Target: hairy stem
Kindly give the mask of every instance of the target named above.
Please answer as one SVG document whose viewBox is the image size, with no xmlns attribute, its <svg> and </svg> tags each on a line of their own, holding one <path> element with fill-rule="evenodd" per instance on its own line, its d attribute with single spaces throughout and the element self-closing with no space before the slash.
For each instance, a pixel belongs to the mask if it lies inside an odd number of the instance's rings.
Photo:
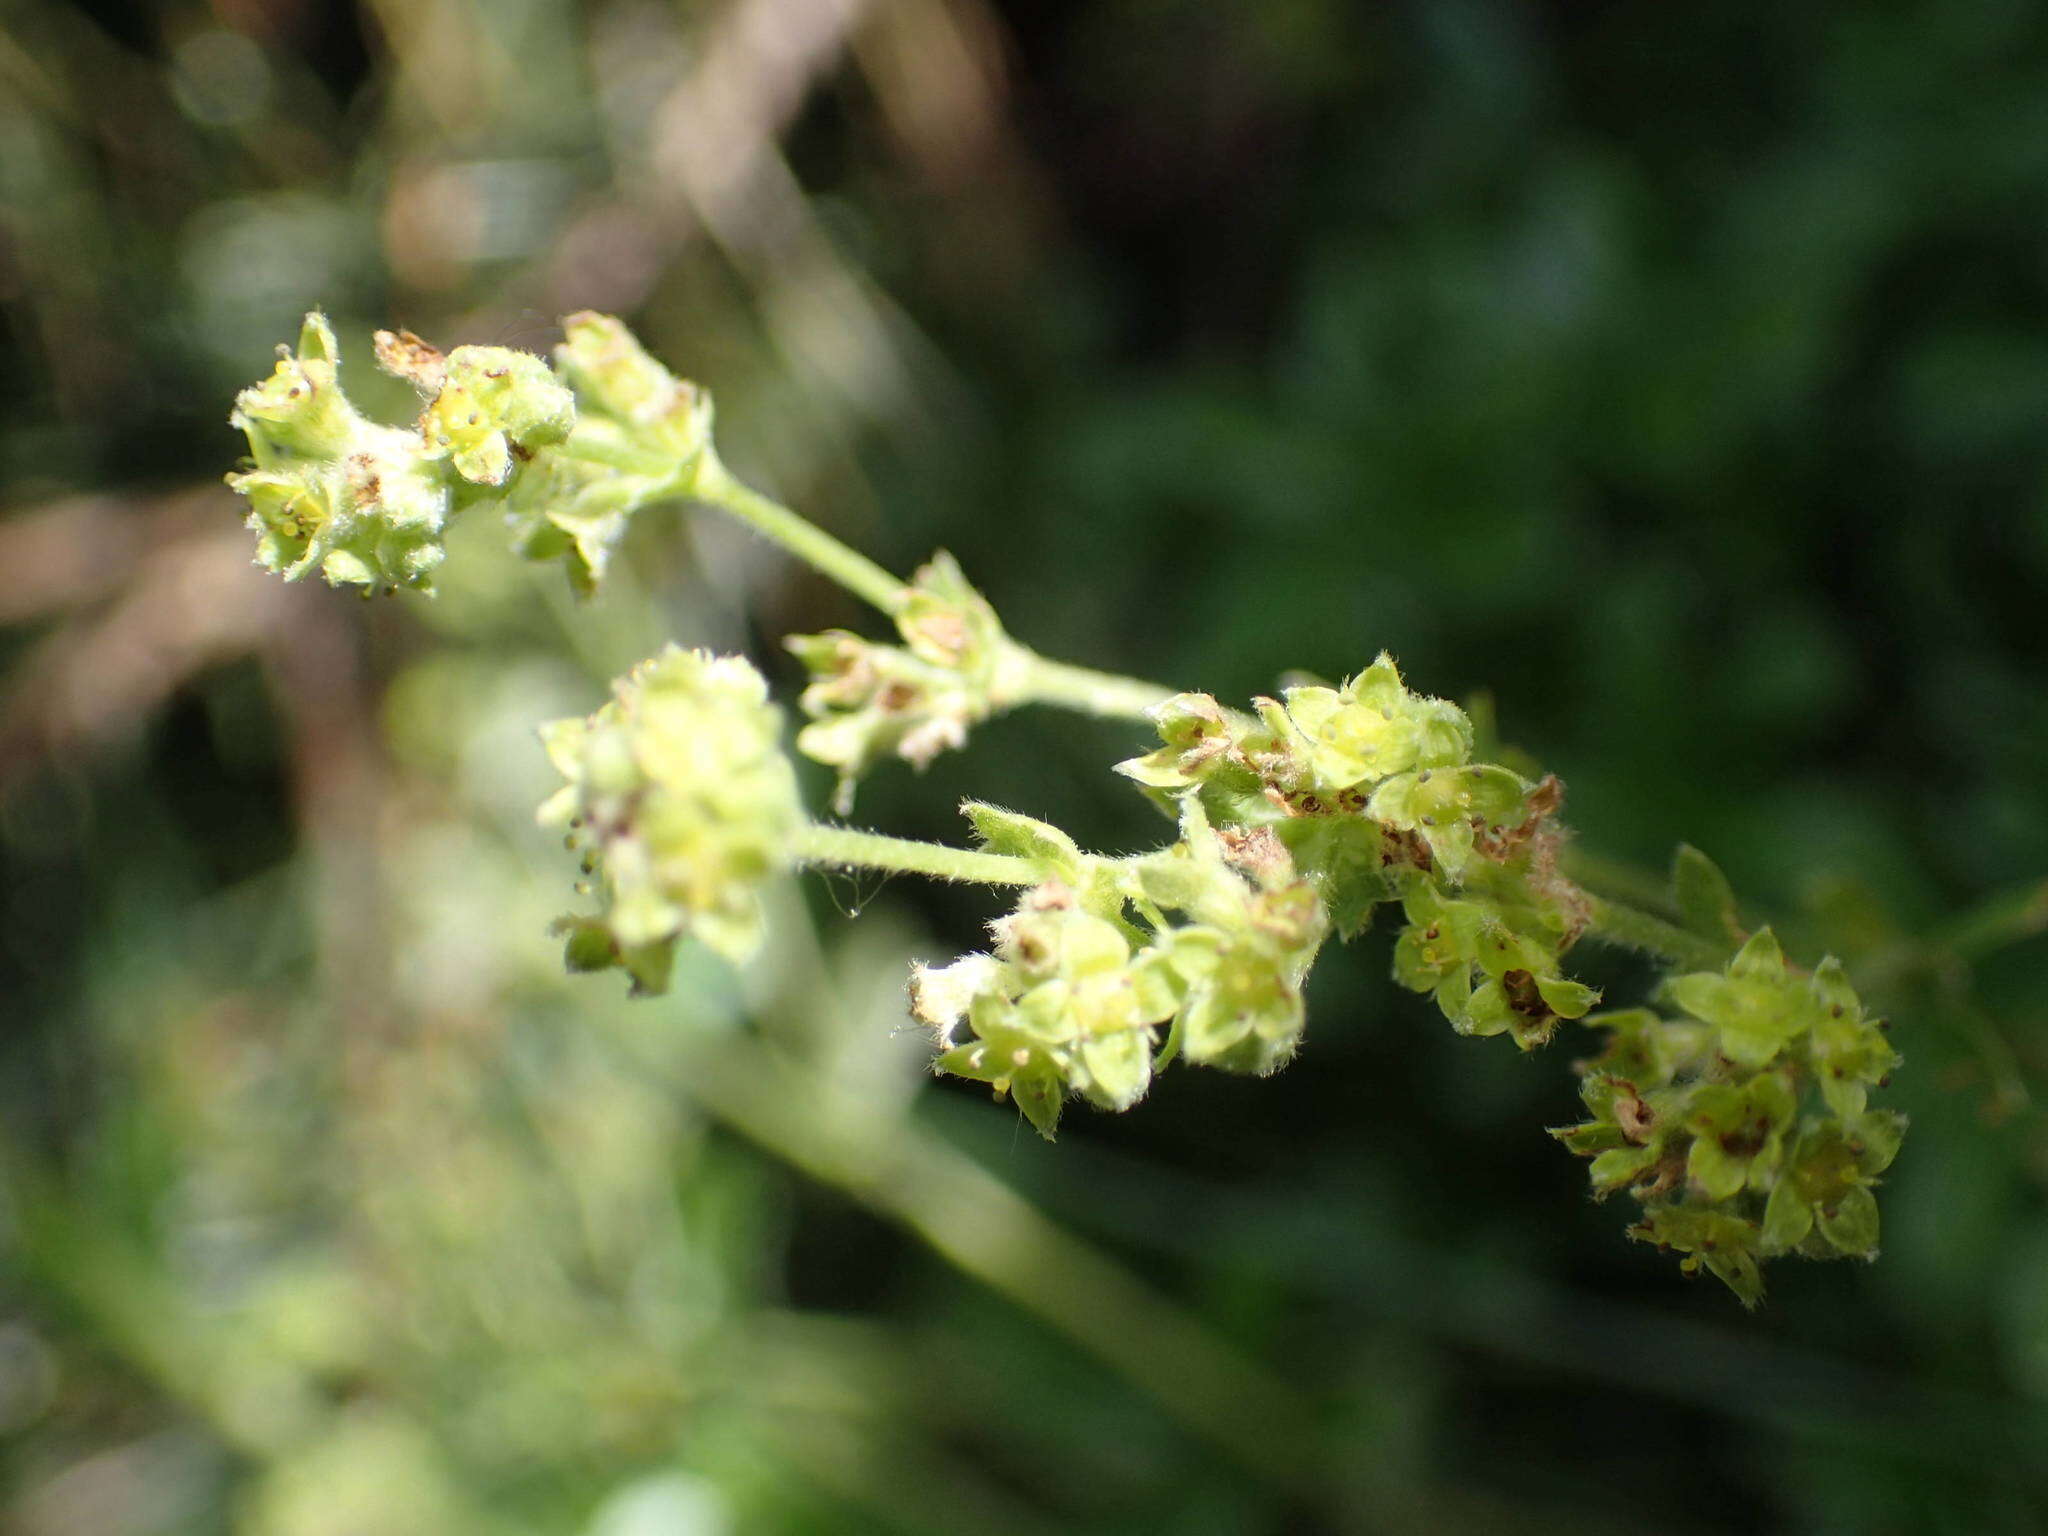
<svg viewBox="0 0 2048 1536">
<path fill-rule="evenodd" d="M 1604 893 L 1630 905 L 1668 918 L 1677 915 L 1670 877 L 1627 862 L 1592 853 L 1576 843 L 1569 843 L 1563 851 L 1561 861 L 1564 874 L 1583 890 Z"/>
<path fill-rule="evenodd" d="M 856 868 L 923 875 L 940 879 L 984 884 L 1026 886 L 1038 883 L 1039 871 L 1031 861 L 1013 856 L 954 848 L 940 844 L 812 823 L 803 829 L 796 840 L 796 861 L 813 867 Z"/>
<path fill-rule="evenodd" d="M 908 590 L 900 579 L 786 507 L 736 479 L 708 446 L 691 476 L 688 493 L 697 500 L 721 509 L 887 615 L 901 610 Z"/>
<path fill-rule="evenodd" d="M 1615 900 L 1585 893 L 1591 914 L 1590 935 L 1611 945 L 1641 951 L 1684 970 L 1719 971 L 1731 954 L 1726 946 L 1692 933 L 1661 918 Z"/>
</svg>

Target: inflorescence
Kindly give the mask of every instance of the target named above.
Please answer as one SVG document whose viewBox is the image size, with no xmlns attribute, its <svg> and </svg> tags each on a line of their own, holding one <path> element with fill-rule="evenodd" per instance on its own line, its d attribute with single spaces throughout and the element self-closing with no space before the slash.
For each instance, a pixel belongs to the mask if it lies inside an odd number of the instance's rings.
<svg viewBox="0 0 2048 1536">
<path fill-rule="evenodd" d="M 1304 1037 L 1303 982 L 1327 938 L 1353 939 L 1383 910 L 1398 913 L 1393 974 L 1467 1036 L 1505 1035 L 1526 1052 L 1575 1020 L 1599 1032 L 1604 1047 L 1578 1067 L 1588 1120 L 1550 1133 L 1589 1161 L 1593 1195 L 1631 1194 L 1643 1211 L 1630 1235 L 1676 1252 L 1755 1304 L 1765 1258 L 1875 1257 L 1879 1217 L 1872 1189 L 1899 1149 L 1905 1118 L 1870 1103 L 1899 1060 L 1833 959 L 1807 972 L 1788 964 L 1769 928 L 1745 932 L 1721 875 L 1695 850 L 1680 851 L 1672 924 L 1589 894 L 1562 873 L 1561 785 L 1475 759 L 1473 724 L 1457 705 L 1410 691 L 1386 654 L 1340 686 L 1294 686 L 1247 709 L 1045 660 L 1007 635 L 992 607 L 943 553 L 903 583 L 729 475 L 713 450 L 709 397 L 654 362 L 616 319 L 573 315 L 552 362 L 499 346 L 440 351 L 407 332 L 377 334 L 378 362 L 419 389 L 423 409 L 409 428 L 367 421 L 341 392 L 334 334 L 316 313 L 270 378 L 239 395 L 232 421 L 248 435 L 252 465 L 228 480 L 246 497 L 259 562 L 292 581 L 316 570 L 331 583 L 430 590 L 448 520 L 475 502 L 498 507 L 523 555 L 562 562 L 578 592 L 592 592 L 633 515 L 658 502 L 694 499 L 723 508 L 883 609 L 900 644 L 835 630 L 786 642 L 808 673 L 797 750 L 838 772 L 841 816 L 859 777 L 889 757 L 922 766 L 993 714 L 1037 702 L 1150 721 L 1160 745 L 1114 766 L 1175 822 L 1173 842 L 1135 857 L 1091 855 L 1052 825 L 985 804 L 965 806 L 979 849 L 947 849 L 809 821 L 766 682 L 747 660 L 671 647 L 626 675 L 595 714 L 545 725 L 542 739 L 565 783 L 540 814 L 565 829 L 597 911 L 561 920 L 571 969 L 623 968 L 641 993 L 664 990 L 678 943 L 692 937 L 737 962 L 760 943 L 764 885 L 795 865 L 861 866 L 1023 887 L 1013 911 L 992 923 L 990 948 L 912 975 L 910 1011 L 932 1036 L 934 1070 L 987 1084 L 1050 1138 L 1069 1099 L 1127 1110 L 1173 1060 L 1262 1075 L 1286 1065 Z M 1574 945 L 1589 936 L 1646 950 L 1671 967 L 1644 1007 L 1594 1013 L 1601 996 L 1566 969 Z"/>
</svg>

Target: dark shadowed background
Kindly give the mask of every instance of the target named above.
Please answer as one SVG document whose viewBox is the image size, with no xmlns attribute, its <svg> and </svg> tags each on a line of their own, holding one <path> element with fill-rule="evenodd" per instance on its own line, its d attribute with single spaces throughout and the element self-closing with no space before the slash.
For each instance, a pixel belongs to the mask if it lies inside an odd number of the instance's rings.
<svg viewBox="0 0 2048 1536">
<path fill-rule="evenodd" d="M 729 1532 L 2024 1532 L 2048 1529 L 2048 942 L 2048 16 L 2014 0 L 1856 6 L 977 0 L 165 0 L 160 5 L 11 0 L 0 11 L 0 1527 L 29 1536 L 711 1535 Z M 240 453 L 227 404 L 316 303 L 336 318 L 359 397 L 397 416 L 409 398 L 365 364 L 371 326 L 544 350 L 565 310 L 613 310 L 716 396 L 730 459 L 896 571 L 950 548 L 1020 637 L 1050 654 L 1244 699 L 1294 667 L 1336 678 L 1389 648 L 1418 689 L 1492 704 L 1501 736 L 1562 775 L 1584 854 L 1649 887 L 1683 838 L 1705 847 L 1808 962 L 1833 949 L 1895 1024 L 1913 1133 L 1884 1190 L 1885 1249 L 1875 1266 L 1779 1264 L 1757 1315 L 1624 1235 L 1544 1128 L 1573 1118 L 1576 1038 L 1531 1055 L 1460 1037 L 1390 980 L 1384 933 L 1324 958 L 1301 1060 L 1270 1081 L 1173 1072 L 1124 1117 L 1075 1110 L 1054 1147 L 968 1085 L 930 1083 L 902 1017 L 903 966 L 974 946 L 1000 898 L 897 881 L 791 883 L 765 959 L 737 978 L 697 954 L 667 1000 L 628 1004 L 616 977 L 564 979 L 547 921 L 571 902 L 569 859 L 531 823 L 550 776 L 531 732 L 665 639 L 748 650 L 790 687 L 777 636 L 871 617 L 734 529 L 678 511 L 647 516 L 594 604 L 509 557 L 487 519 L 458 531 L 440 597 L 364 601 L 260 576 L 221 475 Z M 1143 733 L 1036 713 L 1002 720 L 922 776 L 883 770 L 861 792 L 861 821 L 958 842 L 970 793 L 1126 851 L 1166 829 L 1108 769 Z"/>
</svg>

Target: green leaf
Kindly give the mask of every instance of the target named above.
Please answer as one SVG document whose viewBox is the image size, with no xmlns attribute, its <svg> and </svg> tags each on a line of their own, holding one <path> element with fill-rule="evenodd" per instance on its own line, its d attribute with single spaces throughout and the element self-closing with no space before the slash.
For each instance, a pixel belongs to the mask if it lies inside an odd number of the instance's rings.
<svg viewBox="0 0 2048 1536">
<path fill-rule="evenodd" d="M 1022 857 L 1036 862 L 1048 876 L 1056 875 L 1073 883 L 1079 880 L 1083 860 L 1079 848 L 1066 833 L 1047 823 L 987 803 L 968 801 L 961 808 L 984 847 L 991 852 Z"/>
</svg>

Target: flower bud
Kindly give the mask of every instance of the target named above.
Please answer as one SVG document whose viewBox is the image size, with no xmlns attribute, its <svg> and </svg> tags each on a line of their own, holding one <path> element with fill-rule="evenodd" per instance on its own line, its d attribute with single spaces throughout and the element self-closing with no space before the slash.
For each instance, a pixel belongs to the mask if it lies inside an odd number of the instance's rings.
<svg viewBox="0 0 2048 1536">
<path fill-rule="evenodd" d="M 555 348 L 555 365 L 585 414 L 607 418 L 626 429 L 625 436 L 671 460 L 679 470 L 695 459 L 712 441 L 712 408 L 709 396 L 695 385 L 677 378 L 645 351 L 627 327 L 615 318 L 585 311 L 564 319 L 565 340 Z"/>
<path fill-rule="evenodd" d="M 1155 706 L 1150 713 L 1164 745 L 1149 754 L 1116 763 L 1114 770 L 1150 788 L 1173 791 L 1196 785 L 1231 756 L 1236 734 L 1218 701 L 1208 694 L 1180 693 Z"/>
<path fill-rule="evenodd" d="M 1260 713 L 1271 731 L 1269 772 L 1283 790 L 1333 802 L 1344 790 L 1375 785 L 1397 774 L 1462 765 L 1470 758 L 1472 727 L 1461 709 L 1446 701 L 1414 694 L 1404 686 L 1392 658 L 1384 653 L 1369 667 L 1337 689 L 1311 685 L 1284 690 L 1284 706 L 1260 700 Z"/>
<path fill-rule="evenodd" d="M 229 422 L 246 433 L 258 469 L 272 469 L 294 462 L 337 459 L 348 447 L 362 422 L 338 384 L 338 350 L 331 326 L 316 310 L 305 317 L 297 354 L 280 346 L 279 361 L 270 377 L 239 392 Z"/>
</svg>

